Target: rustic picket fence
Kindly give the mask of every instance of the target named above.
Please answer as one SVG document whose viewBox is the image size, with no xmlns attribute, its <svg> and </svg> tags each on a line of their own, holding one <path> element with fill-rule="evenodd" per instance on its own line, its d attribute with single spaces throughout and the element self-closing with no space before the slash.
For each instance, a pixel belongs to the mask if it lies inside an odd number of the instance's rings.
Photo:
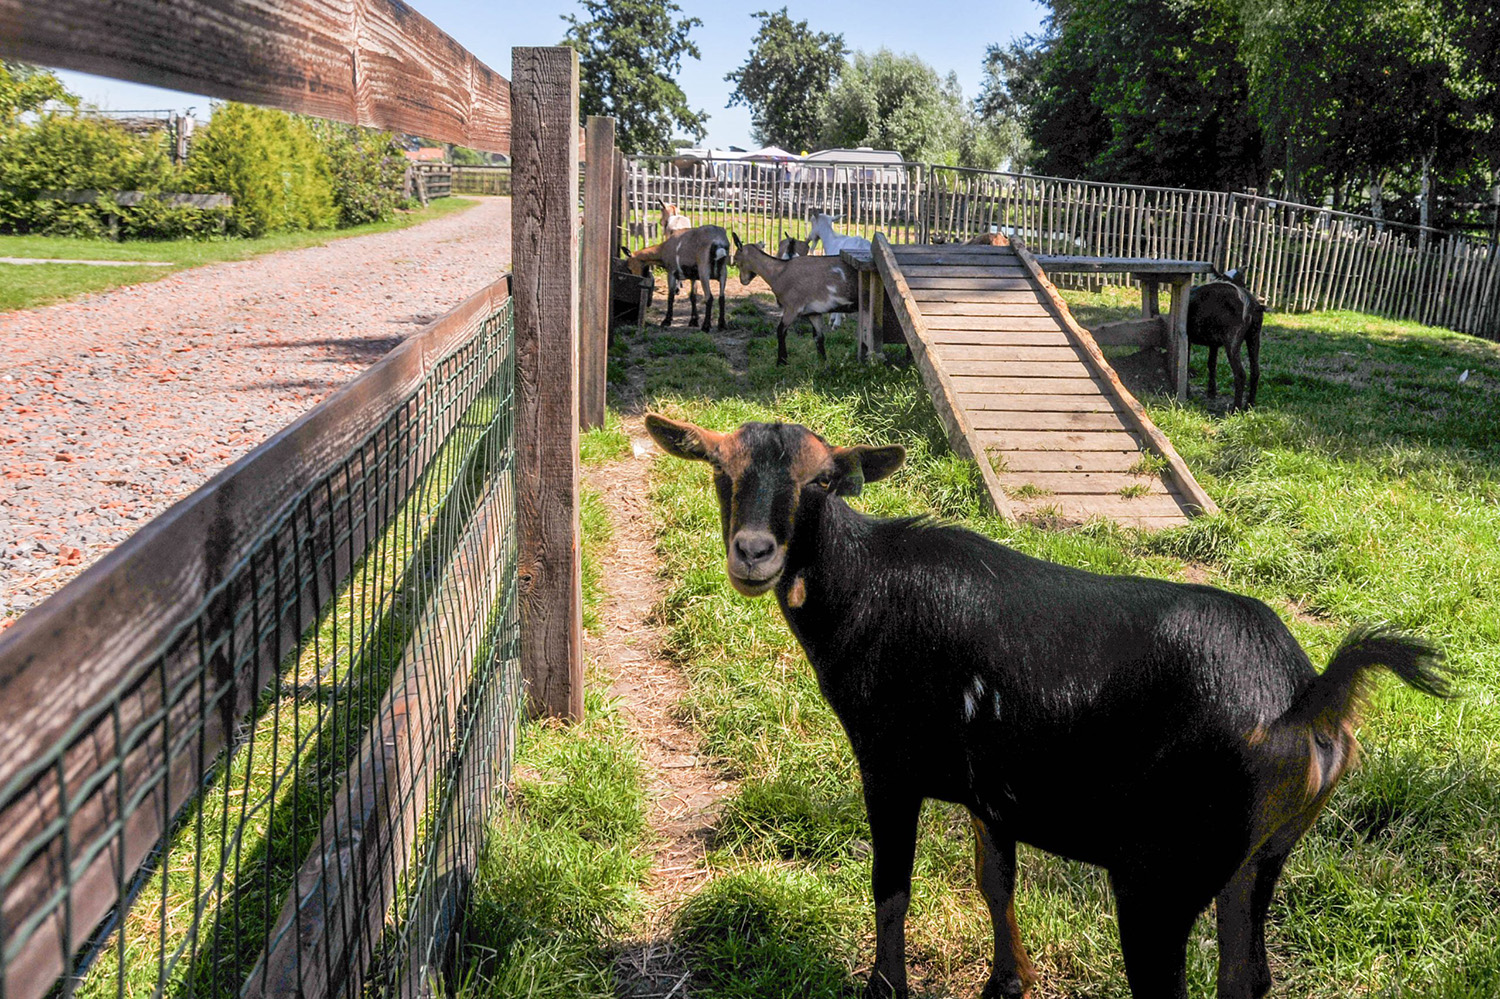
<svg viewBox="0 0 1500 999">
<path fill-rule="evenodd" d="M 657 200 L 676 203 L 696 221 L 723 224 L 749 241 L 775 242 L 783 235 L 805 235 L 808 213 L 817 209 L 840 215 L 839 230 L 867 236 L 882 230 L 894 243 L 961 241 L 993 229 L 1017 235 L 1039 254 L 1198 260 L 1245 271 L 1251 290 L 1271 309 L 1289 311 L 1349 309 L 1500 339 L 1500 253 L 1493 241 L 1246 194 L 1112 184 L 915 163 L 874 167 L 862 163 L 818 164 L 818 169 L 735 163 L 696 163 L 680 168 L 660 158 L 634 157 L 627 168 L 628 230 L 633 246 L 656 240 Z M 1134 280 L 1124 275 L 1058 275 L 1061 282 L 1087 285 Z"/>
<path fill-rule="evenodd" d="M 502 792 L 520 715 L 578 717 L 583 709 L 577 432 L 603 419 L 605 324 L 623 171 L 610 119 L 589 118 L 585 146 L 579 144 L 577 53 L 565 48 L 516 48 L 508 81 L 399 0 L 0 0 L 0 56 L 275 107 L 514 155 L 513 270 L 402 344 L 347 386 L 151 522 L 0 636 L 0 999 L 84 996 L 304 999 L 433 995 L 450 988 L 469 884 Z"/>
</svg>

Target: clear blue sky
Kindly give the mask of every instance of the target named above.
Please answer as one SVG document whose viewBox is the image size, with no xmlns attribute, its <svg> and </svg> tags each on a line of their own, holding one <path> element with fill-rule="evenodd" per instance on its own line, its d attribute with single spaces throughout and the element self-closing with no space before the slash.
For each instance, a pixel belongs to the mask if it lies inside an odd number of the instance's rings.
<svg viewBox="0 0 1500 999">
<path fill-rule="evenodd" d="M 1031 0 L 991 0 L 981 3 L 959 0 L 829 0 L 818 4 L 796 0 L 786 4 L 793 19 L 806 19 L 814 30 L 842 33 L 850 50 L 886 48 L 918 55 L 942 73 L 957 72 L 967 98 L 976 96 L 985 46 L 1037 31 L 1045 9 Z M 748 109 L 725 107 L 731 87 L 722 78 L 745 61 L 757 23 L 749 14 L 762 4 L 709 3 L 704 0 L 678 0 L 685 13 L 704 22 L 693 34 L 703 59 L 685 61 L 679 80 L 693 106 L 709 112 L 708 142 L 717 146 L 750 144 Z M 580 12 L 576 0 L 534 0 L 518 3 L 488 3 L 475 0 L 412 0 L 415 7 L 502 75 L 510 76 L 510 46 L 557 44 L 566 29 L 561 14 Z M 67 85 L 85 99 L 111 109 L 174 108 L 197 107 L 199 117 L 206 117 L 209 99 L 73 73 L 62 73 Z M 782 5 L 769 1 L 765 6 L 776 10 Z"/>
</svg>

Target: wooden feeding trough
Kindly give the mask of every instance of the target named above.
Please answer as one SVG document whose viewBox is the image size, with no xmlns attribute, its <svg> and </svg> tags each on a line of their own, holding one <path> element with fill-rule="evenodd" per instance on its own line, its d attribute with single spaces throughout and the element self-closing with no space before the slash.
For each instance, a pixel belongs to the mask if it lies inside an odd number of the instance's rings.
<svg viewBox="0 0 1500 999">
<path fill-rule="evenodd" d="M 638 276 L 631 273 L 623 260 L 614 260 L 611 269 L 611 335 L 614 325 L 634 323 L 639 327 L 643 326 L 654 295 L 654 277 L 649 267 L 644 275 Z"/>
</svg>

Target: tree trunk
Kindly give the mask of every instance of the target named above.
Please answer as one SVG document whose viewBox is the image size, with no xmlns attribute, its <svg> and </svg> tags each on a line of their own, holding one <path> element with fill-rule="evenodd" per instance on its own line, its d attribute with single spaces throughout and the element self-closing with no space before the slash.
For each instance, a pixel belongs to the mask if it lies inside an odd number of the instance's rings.
<svg viewBox="0 0 1500 999">
<path fill-rule="evenodd" d="M 1419 198 L 1419 223 L 1422 228 L 1419 239 L 1419 246 L 1423 251 L 1427 248 L 1429 240 L 1429 231 L 1432 214 L 1432 185 L 1431 170 L 1435 155 L 1435 151 L 1430 151 L 1423 155 L 1422 164 L 1421 186 Z"/>
<path fill-rule="evenodd" d="M 1383 201 L 1384 175 L 1383 171 L 1378 171 L 1371 175 L 1369 187 L 1370 213 L 1377 221 L 1377 232 L 1383 232 L 1384 226 L 1384 205 Z"/>
<path fill-rule="evenodd" d="M 1496 249 L 1500 249 L 1500 171 L 1496 171 L 1492 176 L 1493 185 L 1492 190 L 1492 212 L 1493 216 L 1491 238 L 1492 256 Z"/>
</svg>

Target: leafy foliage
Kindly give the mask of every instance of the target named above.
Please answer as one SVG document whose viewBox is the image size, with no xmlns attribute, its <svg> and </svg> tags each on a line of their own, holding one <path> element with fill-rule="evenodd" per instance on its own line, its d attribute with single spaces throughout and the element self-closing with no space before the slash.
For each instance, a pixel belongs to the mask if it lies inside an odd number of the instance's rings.
<svg viewBox="0 0 1500 999">
<path fill-rule="evenodd" d="M 406 160 L 393 135 L 327 121 L 307 119 L 327 160 L 334 204 L 338 211 L 338 226 L 345 227 L 392 219 L 400 205 Z"/>
<path fill-rule="evenodd" d="M 698 48 L 689 36 L 702 22 L 696 18 L 676 18 L 682 9 L 671 0 L 580 0 L 587 20 L 564 14 L 569 29 L 561 44 L 574 48 L 580 55 L 580 114 L 614 117 L 617 123 L 617 144 L 628 153 L 670 153 L 674 130 L 680 129 L 699 139 L 705 134 L 706 112 L 692 110 L 675 78 L 684 57 L 701 58 Z"/>
<path fill-rule="evenodd" d="M 219 107 L 195 141 L 188 172 L 188 183 L 199 191 L 228 193 L 235 199 L 232 215 L 236 231 L 253 237 L 274 231 L 330 228 L 338 218 L 329 164 L 307 122 L 282 113 L 233 102 Z"/>
<path fill-rule="evenodd" d="M 1271 138 L 1289 194 L 1330 186 L 1338 201 L 1349 179 L 1379 178 L 1406 163 L 1421 162 L 1424 174 L 1435 167 L 1452 171 L 1484 130 L 1482 117 L 1472 114 L 1465 95 L 1484 88 L 1467 62 L 1457 35 L 1464 20 L 1441 8 L 1411 0 L 1340 0 L 1332 17 L 1326 4 L 1300 0 L 1257 0 L 1247 6 L 1244 54 L 1253 81 L 1252 102 L 1263 127 Z"/>
<path fill-rule="evenodd" d="M 55 75 L 48 71 L 24 64 L 0 62 L 0 136 L 6 130 L 15 127 L 21 115 L 36 111 L 50 100 L 76 105 L 76 99 L 70 96 Z"/>
<path fill-rule="evenodd" d="M 74 191 L 159 190 L 170 182 L 171 170 L 164 144 L 156 138 L 135 136 L 115 123 L 75 112 L 76 102 L 49 72 L 8 66 L 0 67 L 0 231 L 95 236 L 105 233 L 105 209 L 38 198 L 48 191 Z M 64 107 L 48 111 L 43 104 L 57 100 Z M 34 121 L 21 121 L 23 114 L 35 115 Z"/>
<path fill-rule="evenodd" d="M 1244 4 L 1222 0 L 1052 0 L 1044 34 L 988 49 L 985 83 L 976 108 L 982 120 L 1019 122 L 1037 152 L 1031 164 L 1041 172 L 1103 180 L 1225 189 L 1270 188 L 1291 200 L 1347 205 L 1369 191 L 1369 211 L 1382 217 L 1388 181 L 1396 190 L 1396 218 L 1449 226 L 1488 224 L 1492 188 L 1500 181 L 1500 11 L 1492 0 L 1250 0 Z"/>
<path fill-rule="evenodd" d="M 951 161 L 965 126 L 963 98 L 955 74 L 942 79 L 935 69 L 914 55 L 898 55 L 885 48 L 872 54 L 857 52 L 844 70 L 829 98 L 823 136 L 826 147 L 871 147 L 897 150 L 908 160 Z"/>
<path fill-rule="evenodd" d="M 1039 65 L 1030 64 L 1025 50 L 996 54 L 1001 68 L 1014 68 L 1015 91 L 990 90 L 991 103 L 1003 105 L 1007 99 L 1032 101 L 1027 113 L 1039 173 L 1123 182 L 1206 188 L 1257 186 L 1263 182 L 1259 131 L 1249 111 L 1247 74 L 1236 56 L 1237 8 L 1220 0 L 1102 0 L 1091 4 L 1055 8 L 1048 35 L 1041 39 Z"/>
<path fill-rule="evenodd" d="M 136 134 L 86 109 L 51 72 L 18 64 L 0 63 L 0 231 L 93 237 L 117 233 L 125 238 L 176 239 L 348 226 L 393 219 L 400 200 L 405 161 L 392 135 L 238 104 L 221 105 L 194 143 L 189 167 L 173 168 L 165 134 Z M 163 192 L 180 190 L 231 194 L 236 204 L 229 211 L 174 205 L 154 198 L 126 207 L 109 200 L 119 191 Z M 75 204 L 46 193 L 93 191 L 101 196 L 94 204 Z"/>
<path fill-rule="evenodd" d="M 761 21 L 747 62 L 724 78 L 737 86 L 730 98 L 730 106 L 742 104 L 750 108 L 752 116 L 752 135 L 760 144 L 775 144 L 792 151 L 814 148 L 820 137 L 828 94 L 844 65 L 845 48 L 842 35 L 811 31 L 807 21 L 792 21 L 785 6 L 776 12 L 761 11 L 751 15 Z"/>
</svg>

